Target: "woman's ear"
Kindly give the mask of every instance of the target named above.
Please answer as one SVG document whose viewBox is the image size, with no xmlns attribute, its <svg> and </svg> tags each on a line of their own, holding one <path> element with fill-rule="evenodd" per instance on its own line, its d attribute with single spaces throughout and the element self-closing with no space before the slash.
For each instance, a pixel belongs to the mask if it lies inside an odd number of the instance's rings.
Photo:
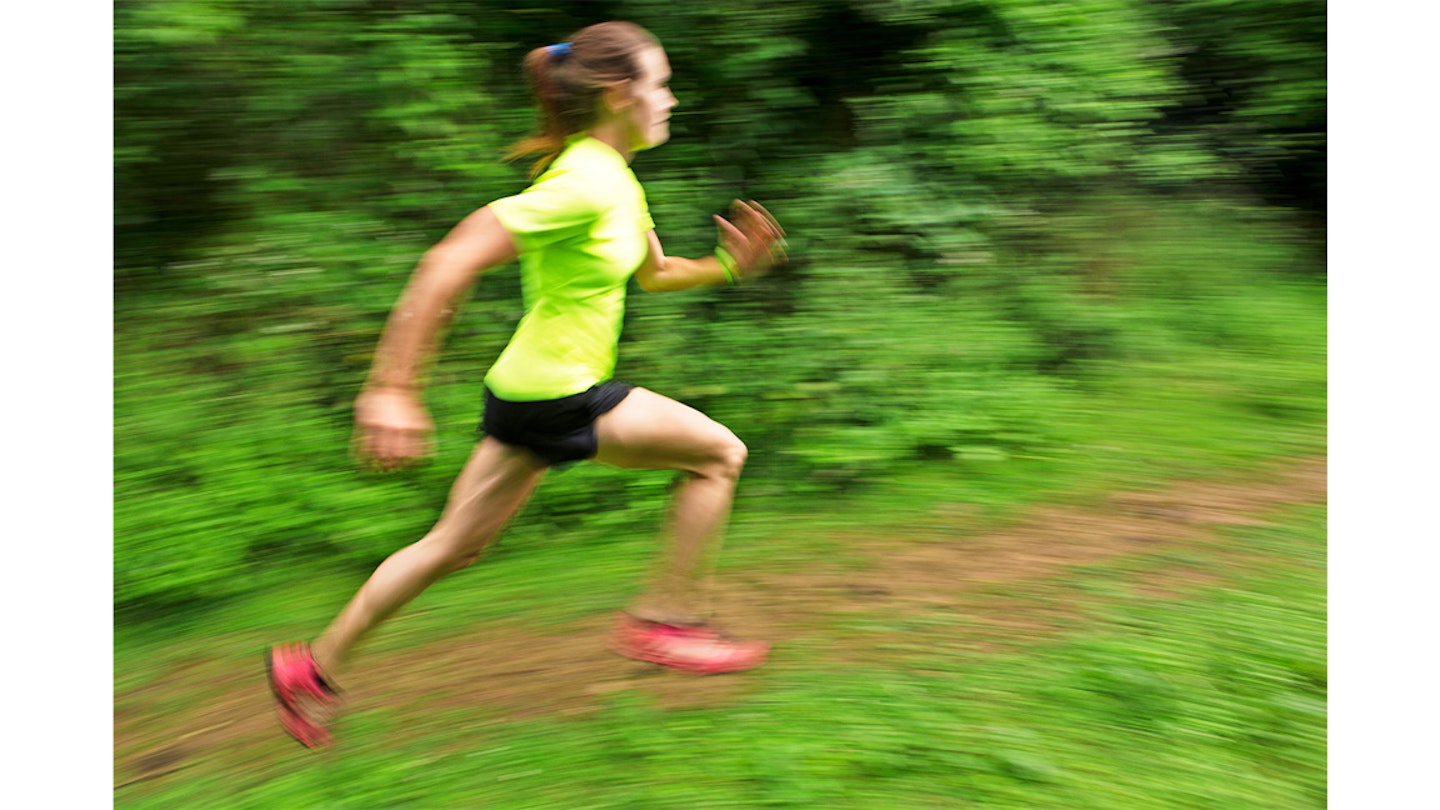
<svg viewBox="0 0 1440 810">
<path fill-rule="evenodd" d="M 602 93 L 602 101 L 607 112 L 612 115 L 622 113 L 635 103 L 634 99 L 631 93 L 632 79 L 624 79 L 606 87 Z"/>
</svg>

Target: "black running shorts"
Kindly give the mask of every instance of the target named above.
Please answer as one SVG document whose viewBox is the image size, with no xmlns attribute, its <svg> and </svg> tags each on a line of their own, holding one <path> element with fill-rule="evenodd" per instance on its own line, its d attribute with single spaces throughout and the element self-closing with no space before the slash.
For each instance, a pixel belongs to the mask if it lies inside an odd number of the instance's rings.
<svg viewBox="0 0 1440 810">
<path fill-rule="evenodd" d="M 552 465 L 578 461 L 593 458 L 599 449 L 594 424 L 595 420 L 618 405 L 635 386 L 612 380 L 600 383 L 581 393 L 556 399 L 520 402 L 501 399 L 486 388 L 484 409 L 480 431 L 504 443 L 527 448 Z"/>
</svg>

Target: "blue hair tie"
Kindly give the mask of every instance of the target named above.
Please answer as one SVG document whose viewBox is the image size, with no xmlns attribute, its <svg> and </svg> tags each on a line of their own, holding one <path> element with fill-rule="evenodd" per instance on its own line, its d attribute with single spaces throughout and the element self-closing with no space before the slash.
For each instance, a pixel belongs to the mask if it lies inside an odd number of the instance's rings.
<svg viewBox="0 0 1440 810">
<path fill-rule="evenodd" d="M 547 50 L 552 58 L 562 57 L 568 54 L 571 49 L 571 42 L 564 42 L 547 46 Z"/>
</svg>

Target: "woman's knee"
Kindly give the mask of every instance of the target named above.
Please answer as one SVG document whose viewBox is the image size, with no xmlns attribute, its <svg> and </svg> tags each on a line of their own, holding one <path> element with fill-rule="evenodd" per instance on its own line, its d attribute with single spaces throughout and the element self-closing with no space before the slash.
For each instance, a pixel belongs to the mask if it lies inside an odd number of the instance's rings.
<svg viewBox="0 0 1440 810">
<path fill-rule="evenodd" d="M 733 480 L 738 479 L 748 458 L 748 446 L 726 428 L 715 443 L 707 474 Z"/>
<path fill-rule="evenodd" d="M 467 525 L 465 521 L 451 519 L 446 515 L 420 542 L 429 546 L 445 573 L 452 573 L 468 567 L 478 561 L 492 544 L 499 531 L 490 528 Z"/>
<path fill-rule="evenodd" d="M 467 568 L 477 562 L 484 555 L 485 547 L 460 552 L 452 557 L 448 566 L 449 572 L 453 573 Z"/>
<path fill-rule="evenodd" d="M 485 538 L 462 544 L 457 544 L 446 547 L 443 552 L 446 572 L 451 573 L 465 569 L 479 561 L 491 545 L 492 538 Z"/>
</svg>

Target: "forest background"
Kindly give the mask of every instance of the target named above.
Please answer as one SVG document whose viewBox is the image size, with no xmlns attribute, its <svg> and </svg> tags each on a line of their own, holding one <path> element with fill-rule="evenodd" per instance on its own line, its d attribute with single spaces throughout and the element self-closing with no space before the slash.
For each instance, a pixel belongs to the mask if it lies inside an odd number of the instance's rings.
<svg viewBox="0 0 1440 810">
<path fill-rule="evenodd" d="M 362 570 L 425 528 L 470 442 L 482 376 L 521 314 L 516 273 L 487 275 L 452 331 L 428 392 L 443 448 L 433 467 L 391 478 L 357 476 L 347 455 L 352 403 L 385 317 L 419 255 L 470 210 L 525 187 L 525 168 L 498 159 L 536 121 L 518 65 L 525 51 L 597 19 L 641 20 L 667 44 L 679 102 L 670 143 L 634 161 L 668 251 L 703 256 L 714 244 L 710 217 L 735 197 L 761 199 L 791 230 L 791 265 L 751 288 L 631 298 L 618 375 L 693 404 L 730 426 L 754 448 L 745 492 L 809 503 L 920 464 L 985 474 L 1018 462 L 1064 464 L 1082 443 L 1069 427 L 1092 393 L 1134 383 L 1147 363 L 1202 370 L 1232 353 L 1268 356 L 1286 369 L 1254 365 L 1235 394 L 1255 414 L 1324 415 L 1325 33 L 1324 4 L 1310 0 L 975 0 L 967 2 L 541 3 L 288 1 L 233 3 L 123 2 L 115 7 L 115 603 L 122 617 L 233 595 L 296 565 L 349 563 Z M 553 528 L 646 521 L 664 497 L 652 479 L 590 471 L 553 478 L 527 519 Z"/>
</svg>

